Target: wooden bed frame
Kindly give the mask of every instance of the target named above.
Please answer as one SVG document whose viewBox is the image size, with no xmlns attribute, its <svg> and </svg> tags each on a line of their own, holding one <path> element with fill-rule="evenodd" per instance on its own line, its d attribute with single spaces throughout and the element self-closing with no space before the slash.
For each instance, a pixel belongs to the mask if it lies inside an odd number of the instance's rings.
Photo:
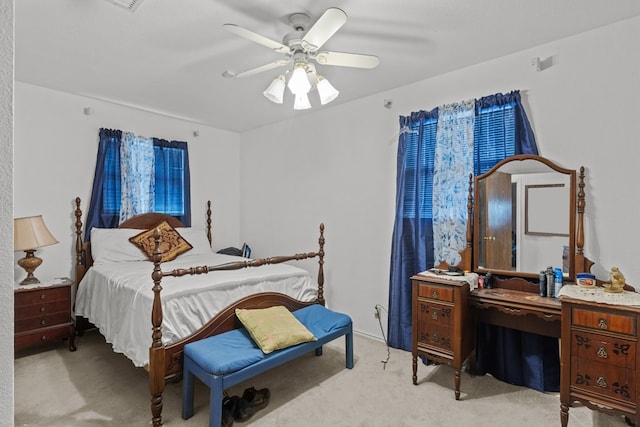
<svg viewBox="0 0 640 427">
<path fill-rule="evenodd" d="M 149 273 L 153 283 L 154 295 L 151 318 L 152 342 L 149 352 L 149 363 L 147 367 L 150 387 L 152 422 L 154 427 L 162 425 L 162 396 L 167 380 L 181 378 L 183 370 L 183 348 L 186 344 L 228 331 L 242 326 L 235 315 L 235 308 L 265 308 L 277 305 L 283 305 L 291 311 L 314 304 L 325 304 L 324 295 L 324 223 L 319 225 L 318 251 L 266 258 L 260 258 L 214 266 L 200 266 L 163 272 L 161 268 L 160 233 L 158 229 L 154 231 L 155 247 L 153 257 L 153 271 Z M 221 311 L 200 329 L 182 340 L 166 345 L 162 343 L 162 324 L 163 316 L 161 298 L 161 281 L 163 277 L 179 277 L 187 275 L 206 274 L 213 271 L 234 270 L 271 264 L 276 264 L 294 260 L 300 260 L 318 257 L 317 297 L 315 301 L 305 302 L 297 300 L 284 294 L 272 292 L 253 294 L 233 303 Z M 90 249 L 90 242 L 83 242 L 82 233 L 82 211 L 80 207 L 81 199 L 76 197 L 75 221 L 76 283 L 80 281 L 93 262 Z M 156 213 L 148 213 L 131 218 L 121 224 L 118 228 L 150 229 L 165 219 L 173 228 L 185 227 L 179 220 L 164 214 Z M 211 245 L 211 201 L 207 205 L 207 236 Z"/>
</svg>

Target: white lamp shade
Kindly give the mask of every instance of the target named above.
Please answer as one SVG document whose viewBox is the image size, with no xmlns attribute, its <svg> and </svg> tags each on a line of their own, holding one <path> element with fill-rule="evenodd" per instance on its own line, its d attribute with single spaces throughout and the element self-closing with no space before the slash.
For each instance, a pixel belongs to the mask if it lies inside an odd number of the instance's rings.
<svg viewBox="0 0 640 427">
<path fill-rule="evenodd" d="M 46 226 L 41 215 L 29 217 L 17 218 L 14 219 L 14 251 L 26 250 L 30 250 L 45 246 L 52 245 L 58 243 L 58 242 L 50 232 Z"/>
<path fill-rule="evenodd" d="M 317 89 L 319 94 L 321 104 L 324 105 L 336 99 L 339 95 L 339 91 L 333 87 L 327 79 L 323 77 L 319 77 L 317 85 Z"/>
<path fill-rule="evenodd" d="M 285 83 L 284 76 L 281 75 L 273 80 L 267 89 L 263 93 L 264 96 L 271 101 L 278 104 L 282 104 L 283 100 L 285 87 Z"/>
<path fill-rule="evenodd" d="M 307 94 L 305 93 L 300 93 L 295 95 L 294 107 L 294 110 L 302 110 L 311 108 L 311 105 Z"/>
<path fill-rule="evenodd" d="M 307 74 L 303 66 L 295 67 L 287 85 L 290 90 L 294 95 L 303 94 L 307 94 L 311 88 L 311 84 L 307 78 Z"/>
</svg>

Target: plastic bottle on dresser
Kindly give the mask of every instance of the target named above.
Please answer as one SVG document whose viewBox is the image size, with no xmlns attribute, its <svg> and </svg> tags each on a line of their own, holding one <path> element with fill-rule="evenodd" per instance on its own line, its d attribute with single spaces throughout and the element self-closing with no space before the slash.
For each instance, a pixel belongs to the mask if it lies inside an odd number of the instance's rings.
<svg viewBox="0 0 640 427">
<path fill-rule="evenodd" d="M 555 268 L 554 273 L 555 271 L 554 284 L 554 297 L 557 298 L 559 294 L 560 289 L 563 285 L 563 276 L 562 269 L 560 268 Z"/>
</svg>

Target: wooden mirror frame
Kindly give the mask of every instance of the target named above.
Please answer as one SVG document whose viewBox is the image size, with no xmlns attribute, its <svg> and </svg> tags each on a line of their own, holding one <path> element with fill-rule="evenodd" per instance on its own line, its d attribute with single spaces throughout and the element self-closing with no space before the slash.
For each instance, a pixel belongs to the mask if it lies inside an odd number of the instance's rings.
<svg viewBox="0 0 640 427">
<path fill-rule="evenodd" d="M 570 183 L 569 196 L 571 200 L 569 208 L 569 228 L 568 232 L 569 244 L 569 265 L 568 280 L 574 281 L 578 272 L 589 271 L 593 263 L 585 257 L 583 252 L 584 244 L 584 210 L 585 206 L 584 181 L 584 167 L 580 167 L 579 182 L 576 186 L 576 170 L 562 168 L 549 159 L 535 155 L 526 155 L 522 154 L 509 157 L 499 162 L 487 172 L 474 178 L 473 197 L 477 197 L 480 183 L 485 179 L 500 169 L 503 165 L 514 162 L 521 162 L 527 160 L 533 160 L 541 163 L 553 171 L 569 176 Z M 469 221 L 468 228 L 473 228 L 466 234 L 473 235 L 473 251 L 472 255 L 473 271 L 481 274 L 490 272 L 497 275 L 527 278 L 538 278 L 538 272 L 523 272 L 482 267 L 478 267 L 480 244 L 479 240 L 480 214 L 478 207 L 474 205 L 473 214 L 473 224 Z M 467 246 L 472 246 L 470 241 Z"/>
</svg>

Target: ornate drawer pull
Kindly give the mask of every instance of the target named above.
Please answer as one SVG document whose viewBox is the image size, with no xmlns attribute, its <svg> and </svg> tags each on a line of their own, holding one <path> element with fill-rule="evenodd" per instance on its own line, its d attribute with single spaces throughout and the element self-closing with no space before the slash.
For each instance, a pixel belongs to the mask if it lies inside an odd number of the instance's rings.
<svg viewBox="0 0 640 427">
<path fill-rule="evenodd" d="M 598 328 L 606 330 L 608 327 L 607 323 L 605 319 L 602 318 L 598 320 Z"/>
<path fill-rule="evenodd" d="M 432 336 L 432 341 L 433 343 L 437 343 L 439 342 L 439 338 L 437 334 L 435 332 Z"/>
<path fill-rule="evenodd" d="M 597 379 L 596 383 L 598 387 L 605 388 L 607 387 L 607 383 L 605 378 L 603 376 L 599 376 Z"/>
<path fill-rule="evenodd" d="M 608 358 L 608 354 L 605 347 L 603 346 L 601 346 L 598 348 L 597 355 L 600 359 L 601 358 L 605 359 Z"/>
<path fill-rule="evenodd" d="M 432 320 L 433 320 L 437 321 L 438 319 L 438 312 L 436 311 L 435 310 L 432 314 Z"/>
<path fill-rule="evenodd" d="M 40 297 L 41 300 L 44 300 L 46 296 L 46 294 L 41 294 Z"/>
<path fill-rule="evenodd" d="M 46 326 L 46 321 L 47 320 L 43 319 L 40 321 L 40 325 L 44 326 L 45 324 Z"/>
<path fill-rule="evenodd" d="M 44 306 L 40 308 L 40 312 L 45 312 L 45 307 Z"/>
<path fill-rule="evenodd" d="M 432 293 L 432 298 L 437 299 L 438 297 L 438 291 L 436 290 L 435 289 Z"/>
<path fill-rule="evenodd" d="M 45 341 L 47 339 L 46 335 L 42 335 L 41 338 L 42 341 Z"/>
</svg>

